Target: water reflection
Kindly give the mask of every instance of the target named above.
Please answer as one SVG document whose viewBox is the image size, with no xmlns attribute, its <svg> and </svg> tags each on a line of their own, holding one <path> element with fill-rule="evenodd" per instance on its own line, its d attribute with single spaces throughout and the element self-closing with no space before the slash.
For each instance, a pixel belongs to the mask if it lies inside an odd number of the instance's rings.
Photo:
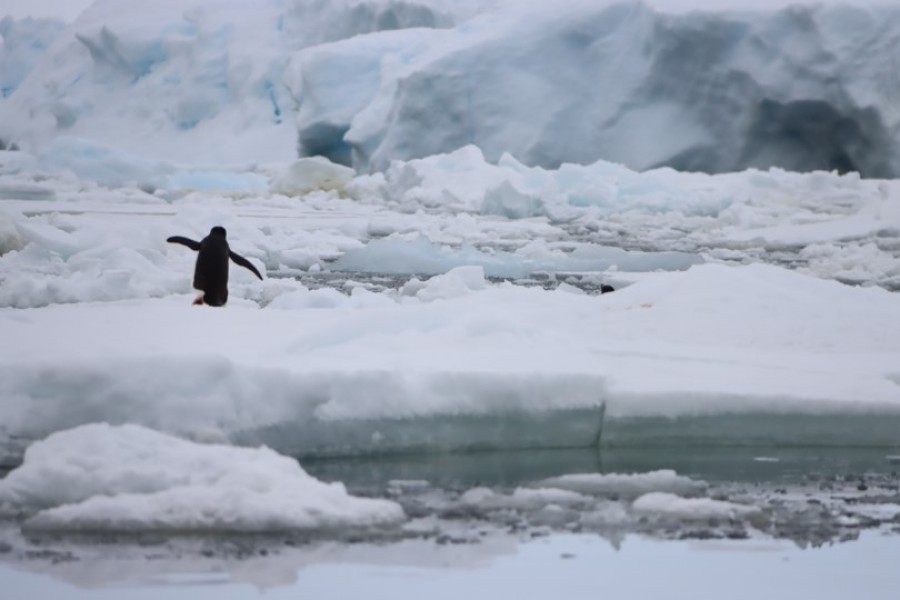
<svg viewBox="0 0 900 600">
<path fill-rule="evenodd" d="M 482 598 L 486 597 L 545 598 L 561 595 L 570 600 L 604 597 L 645 599 L 668 598 L 755 600 L 760 598 L 807 597 L 823 600 L 861 598 L 869 600 L 894 599 L 900 586 L 900 571 L 896 567 L 896 557 L 900 551 L 900 537 L 868 533 L 856 544 L 833 545 L 806 552 L 787 542 L 765 540 L 661 542 L 632 535 L 617 549 L 596 536 L 563 534 L 533 540 L 461 549 L 416 541 L 386 547 L 374 545 L 326 546 L 245 561 L 198 561 L 142 562 L 130 568 L 119 559 L 67 565 L 63 564 L 29 563 L 14 568 L 0 563 L 0 581 L 6 597 L 51 600 L 141 600 L 159 598 L 170 600 L 222 600 L 320 598 Z"/>
<path fill-rule="evenodd" d="M 649 447 L 596 448 L 418 454 L 319 460 L 307 459 L 302 461 L 305 469 L 320 479 L 345 482 L 350 489 L 371 492 L 382 488 L 392 480 L 425 480 L 436 486 L 449 489 L 464 489 L 476 486 L 511 487 L 546 478 L 571 473 L 638 473 L 670 468 L 683 475 L 715 483 L 756 483 L 778 485 L 834 478 L 864 478 L 868 475 L 889 475 L 900 471 L 900 465 L 890 449 L 880 448 L 789 447 L 653 446 Z"/>
</svg>

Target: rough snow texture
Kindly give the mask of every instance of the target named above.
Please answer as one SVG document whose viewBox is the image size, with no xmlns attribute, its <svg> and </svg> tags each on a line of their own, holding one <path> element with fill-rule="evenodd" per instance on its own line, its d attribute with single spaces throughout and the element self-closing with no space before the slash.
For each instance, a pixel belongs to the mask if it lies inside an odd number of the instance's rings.
<svg viewBox="0 0 900 600">
<path fill-rule="evenodd" d="M 4 308 L 0 316 L 5 335 L 0 343 L 0 390 L 4 399 L 2 421 L 10 432 L 33 436 L 95 420 L 134 421 L 162 429 L 223 436 L 276 424 L 446 417 L 497 419 L 507 415 L 606 408 L 607 419 L 733 415 L 897 415 L 899 297 L 877 288 L 861 289 L 807 277 L 771 266 L 728 267 L 706 264 L 681 273 L 660 274 L 604 297 L 477 282 L 468 271 L 442 278 L 413 297 L 365 292 L 341 297 L 334 306 L 309 304 L 279 309 L 241 302 L 224 310 L 190 309 L 188 296 L 125 303 L 60 305 L 25 311 Z M 374 426 L 347 433 L 375 445 L 392 431 Z M 880 443 L 890 433 L 859 429 L 860 443 Z M 780 432 L 787 444 L 804 430 Z"/>
<path fill-rule="evenodd" d="M 316 530 L 396 524 L 405 518 L 401 507 L 390 501 L 350 497 L 341 483 L 323 483 L 306 474 L 297 462 L 265 448 L 255 449 L 196 444 L 133 425 L 115 426 L 95 424 L 56 433 L 28 448 L 23 465 L 0 481 L 0 509 L 33 512 L 26 527 L 47 530 L 116 531 L 174 530 L 183 532 L 202 531 L 279 532 L 294 530 Z"/>
<path fill-rule="evenodd" d="M 475 144 L 492 163 L 508 153 L 525 164 L 549 167 L 607 159 L 640 170 L 662 165 L 711 172 L 775 166 L 798 170 L 854 170 L 873 178 L 900 174 L 897 54 L 900 49 L 900 9 L 895 6 L 745 3 L 730 11 L 702 1 L 696 5 L 716 11 L 690 11 L 676 2 L 558 2 L 344 0 L 339 2 L 256 0 L 249 2 L 100 0 L 72 24 L 41 57 L 3 51 L 15 64 L 3 86 L 12 92 L 0 111 L 0 137 L 37 152 L 60 136 L 77 136 L 151 158 L 200 164 L 289 160 L 299 155 L 322 155 L 364 171 L 385 170 L 393 160 L 419 158 Z M 4 26 L 13 40 L 23 36 L 42 44 L 52 36 L 21 22 Z M 505 211 L 509 189 L 500 188 L 492 199 L 493 210 Z"/>
</svg>

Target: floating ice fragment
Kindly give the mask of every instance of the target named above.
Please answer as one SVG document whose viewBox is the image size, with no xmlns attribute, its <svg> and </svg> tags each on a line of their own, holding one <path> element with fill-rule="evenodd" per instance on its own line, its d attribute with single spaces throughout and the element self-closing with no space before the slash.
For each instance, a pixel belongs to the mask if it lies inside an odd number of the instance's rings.
<svg viewBox="0 0 900 600">
<path fill-rule="evenodd" d="M 384 500 L 359 498 L 349 495 L 342 483 L 324 483 L 308 475 L 296 461 L 266 448 L 244 448 L 194 443 L 134 425 L 91 424 L 56 433 L 32 445 L 26 452 L 24 464 L 0 482 L 0 507 L 34 514 L 25 525 L 31 529 L 70 531 L 114 531 L 275 532 L 389 525 L 404 521 L 405 515 L 397 504 Z"/>
<path fill-rule="evenodd" d="M 459 498 L 462 504 L 485 510 L 511 509 L 518 510 L 538 510 L 549 506 L 564 507 L 576 505 L 586 505 L 593 501 L 591 497 L 575 492 L 562 489 L 546 488 L 518 488 L 511 494 L 504 494 L 495 492 L 487 488 L 480 487 L 468 490 Z"/>
<path fill-rule="evenodd" d="M 300 196 L 315 190 L 331 190 L 342 191 L 355 175 L 355 171 L 351 168 L 334 163 L 323 157 L 310 157 L 297 160 L 281 172 L 272 182 L 271 191 L 289 196 Z"/>
<path fill-rule="evenodd" d="M 558 488 L 584 494 L 599 496 L 616 496 L 632 498 L 652 492 L 664 492 L 690 496 L 704 493 L 707 486 L 705 482 L 678 475 L 672 470 L 658 470 L 645 473 L 621 474 L 598 474 L 594 473 L 570 474 L 550 478 L 534 483 L 534 487 Z"/>
<path fill-rule="evenodd" d="M 749 517 L 760 513 L 760 508 L 706 498 L 684 498 L 671 493 L 653 492 L 641 496 L 632 503 L 632 510 L 638 514 L 656 515 L 684 520 L 702 520 L 718 518 L 734 519 Z"/>
<path fill-rule="evenodd" d="M 475 291 L 485 289 L 487 285 L 485 279 L 483 266 L 463 266 L 451 269 L 448 273 L 436 276 L 428 280 L 423 287 L 416 293 L 416 297 L 423 301 L 428 302 L 436 300 L 460 297 Z"/>
</svg>

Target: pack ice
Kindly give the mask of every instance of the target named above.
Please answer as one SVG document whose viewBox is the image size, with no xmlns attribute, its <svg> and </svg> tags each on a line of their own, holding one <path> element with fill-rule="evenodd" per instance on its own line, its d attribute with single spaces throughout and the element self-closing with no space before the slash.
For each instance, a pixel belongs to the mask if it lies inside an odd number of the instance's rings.
<svg viewBox="0 0 900 600">
<path fill-rule="evenodd" d="M 0 500 L 8 510 L 29 512 L 32 527 L 222 529 L 321 528 L 394 523 L 403 518 L 395 505 L 350 498 L 342 488 L 314 481 L 280 453 L 303 457 L 487 449 L 692 444 L 896 445 L 900 439 L 900 295 L 900 191 L 895 176 L 897 119 L 892 86 L 898 9 L 823 5 L 721 13 L 674 10 L 671 3 L 436 3 L 183 0 L 147 3 L 100 0 L 66 30 L 3 20 L 2 58 L 21 67 L 3 74 L 0 137 L 23 150 L 0 152 L 0 450 L 4 465 L 24 465 L 2 480 Z M 646 512 L 737 515 L 739 506 L 677 500 L 691 485 L 668 472 L 641 479 L 566 478 L 506 499 L 470 493 L 469 502 L 524 503 L 605 489 L 637 489 Z M 242 268 L 231 272 L 231 300 L 225 309 L 191 307 L 193 254 L 165 243 L 171 234 L 200 239 L 214 225 L 226 226 L 232 247 L 268 276 L 261 283 Z M 711 175 L 651 167 L 660 165 L 715 172 L 752 166 L 823 170 L 805 174 L 776 168 Z M 54 43 L 24 51 L 15 36 Z M 618 288 L 613 294 L 592 293 L 605 283 Z M 291 504 L 272 515 L 269 502 Z"/>
</svg>

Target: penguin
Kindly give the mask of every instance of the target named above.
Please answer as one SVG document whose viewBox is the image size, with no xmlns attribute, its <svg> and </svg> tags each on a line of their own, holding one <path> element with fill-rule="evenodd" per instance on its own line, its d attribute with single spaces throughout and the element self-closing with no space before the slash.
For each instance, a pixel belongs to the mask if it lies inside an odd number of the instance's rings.
<svg viewBox="0 0 900 600">
<path fill-rule="evenodd" d="M 262 276 L 256 268 L 245 258 L 230 250 L 226 237 L 226 229 L 220 226 L 215 226 L 210 231 L 209 235 L 199 242 L 180 236 L 174 236 L 167 238 L 167 242 L 181 244 L 193 250 L 198 252 L 193 281 L 193 287 L 202 292 L 192 304 L 196 305 L 222 306 L 226 304 L 228 296 L 228 280 L 229 258 L 237 264 L 250 270 L 262 281 Z"/>
</svg>

